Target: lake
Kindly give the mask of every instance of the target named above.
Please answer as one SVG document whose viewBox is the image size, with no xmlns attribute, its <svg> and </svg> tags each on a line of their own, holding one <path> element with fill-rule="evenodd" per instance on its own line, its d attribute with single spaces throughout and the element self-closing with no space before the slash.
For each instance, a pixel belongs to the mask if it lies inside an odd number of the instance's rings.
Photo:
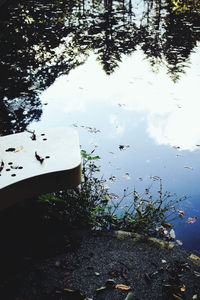
<svg viewBox="0 0 200 300">
<path fill-rule="evenodd" d="M 95 153 L 101 157 L 101 174 L 106 178 L 111 191 L 121 197 L 125 188 L 143 193 L 146 188 L 150 188 L 154 196 L 159 188 L 159 178 L 162 179 L 163 190 L 176 194 L 178 198 L 186 195 L 188 197 L 179 207 L 184 210 L 187 217 L 197 217 L 195 224 L 185 221 L 175 226 L 176 238 L 182 241 L 184 247 L 200 255 L 200 225 L 199 221 L 200 203 L 200 98 L 199 94 L 200 72 L 200 6 L 191 0 L 181 4 L 176 0 L 166 1 L 86 1 L 21 1 L 3 6 L 0 15 L 0 74 L 0 99 L 1 103 L 0 118 L 0 131 L 2 135 L 41 128 L 68 126 L 75 127 L 79 134 L 81 147 L 89 152 L 95 149 Z"/>
</svg>

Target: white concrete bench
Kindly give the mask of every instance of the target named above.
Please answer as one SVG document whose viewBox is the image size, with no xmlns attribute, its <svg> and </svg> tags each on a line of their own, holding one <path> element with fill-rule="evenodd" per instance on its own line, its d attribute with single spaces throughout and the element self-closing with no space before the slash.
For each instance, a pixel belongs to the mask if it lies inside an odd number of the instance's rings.
<svg viewBox="0 0 200 300">
<path fill-rule="evenodd" d="M 38 130 L 35 132 L 26 131 L 24 132 L 0 137 L 0 210 L 8 207 L 19 201 L 31 198 L 40 194 L 68 188 L 69 189 L 76 187 L 81 182 L 81 161 L 79 140 L 77 132 L 71 128 L 56 128 L 52 129 Z"/>
</svg>

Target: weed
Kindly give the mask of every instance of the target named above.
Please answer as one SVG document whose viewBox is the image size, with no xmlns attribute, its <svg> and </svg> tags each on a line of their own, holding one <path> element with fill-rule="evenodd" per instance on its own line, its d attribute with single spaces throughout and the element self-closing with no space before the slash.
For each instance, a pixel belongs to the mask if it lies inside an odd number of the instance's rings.
<svg viewBox="0 0 200 300">
<path fill-rule="evenodd" d="M 106 230 L 125 230 L 155 236 L 161 236 L 165 238 L 170 238 L 168 228 L 172 229 L 171 221 L 179 217 L 176 207 L 186 197 L 179 198 L 167 192 L 163 193 L 162 180 L 158 178 L 159 188 L 156 199 L 153 199 L 149 189 L 146 189 L 143 195 L 139 195 L 136 190 L 129 193 L 126 188 L 122 197 L 119 201 L 116 201 L 116 194 L 110 193 L 106 185 L 106 180 L 97 175 L 100 171 L 100 167 L 95 164 L 101 158 L 98 156 L 94 156 L 94 150 L 89 154 L 84 150 L 81 151 L 82 159 L 82 182 L 78 187 L 72 190 L 64 190 L 57 192 L 40 196 L 39 201 L 44 208 L 47 218 L 53 219 L 66 225 L 72 227 L 86 228 Z M 123 201 L 129 197 L 129 206 L 123 206 Z"/>
</svg>

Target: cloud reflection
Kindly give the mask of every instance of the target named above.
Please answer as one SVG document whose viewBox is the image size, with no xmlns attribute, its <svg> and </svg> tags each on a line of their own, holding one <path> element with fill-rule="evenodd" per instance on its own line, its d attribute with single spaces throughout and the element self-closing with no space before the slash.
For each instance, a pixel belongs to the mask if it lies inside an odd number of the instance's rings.
<svg viewBox="0 0 200 300">
<path fill-rule="evenodd" d="M 78 111 L 83 112 L 87 110 L 88 106 L 94 106 L 99 103 L 107 106 L 109 110 L 114 106 L 126 111 L 134 111 L 142 114 L 142 118 L 146 120 L 147 124 L 147 131 L 149 135 L 157 144 L 162 145 L 179 146 L 181 150 L 193 150 L 197 148 L 195 144 L 200 144 L 200 106 L 199 83 L 200 77 L 199 70 L 200 52 L 193 53 L 191 57 L 192 65 L 178 83 L 173 83 L 167 74 L 167 70 L 164 65 L 160 67 L 158 75 L 152 72 L 148 63 L 144 58 L 142 52 L 138 51 L 131 56 L 124 57 L 119 69 L 113 74 L 109 76 L 102 71 L 99 63 L 95 60 L 95 56 L 91 55 L 86 63 L 72 71 L 69 75 L 58 78 L 52 86 L 44 92 L 41 98 L 43 102 L 51 101 L 51 105 L 56 107 L 60 104 L 60 110 L 70 113 Z M 108 120 L 103 120 L 112 125 L 112 130 L 115 126 L 115 135 L 122 135 L 129 126 L 128 121 L 122 124 L 120 116 L 110 113 Z"/>
</svg>

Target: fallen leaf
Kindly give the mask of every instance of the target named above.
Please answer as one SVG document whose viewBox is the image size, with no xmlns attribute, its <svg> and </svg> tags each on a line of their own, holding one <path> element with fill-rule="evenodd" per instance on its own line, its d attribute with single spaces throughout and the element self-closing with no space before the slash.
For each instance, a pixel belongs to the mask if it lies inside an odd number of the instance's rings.
<svg viewBox="0 0 200 300">
<path fill-rule="evenodd" d="M 168 223 L 167 223 L 163 225 L 166 227 L 171 228 L 174 226 L 172 224 Z"/>
<path fill-rule="evenodd" d="M 119 149 L 120 151 L 125 150 L 131 146 L 129 145 L 119 145 Z"/>
<path fill-rule="evenodd" d="M 193 170 L 193 168 L 189 166 L 184 166 L 184 168 L 186 168 L 190 170 Z"/>
<path fill-rule="evenodd" d="M 193 254 L 190 254 L 189 258 L 193 260 L 200 260 L 200 257 L 197 256 L 192 253 Z"/>
<path fill-rule="evenodd" d="M 171 229 L 169 233 L 170 238 L 175 239 L 175 233 L 174 229 Z"/>
<path fill-rule="evenodd" d="M 114 176 L 112 176 L 108 179 L 113 182 L 116 180 L 116 177 Z"/>
<path fill-rule="evenodd" d="M 8 152 L 14 152 L 15 150 L 15 148 L 9 148 L 4 151 Z"/>
<path fill-rule="evenodd" d="M 160 180 L 160 177 L 158 176 L 150 176 L 150 180 L 151 179 L 154 181 Z"/>
<path fill-rule="evenodd" d="M 197 216 L 193 217 L 189 217 L 187 220 L 187 224 L 188 223 L 192 224 L 196 222 L 197 218 Z"/>
<path fill-rule="evenodd" d="M 130 179 L 129 173 L 125 173 L 123 176 L 123 178 L 124 178 L 128 180 Z"/>
<path fill-rule="evenodd" d="M 14 152 L 18 152 L 22 150 L 23 148 L 23 146 L 20 146 L 14 150 Z"/>
<path fill-rule="evenodd" d="M 180 209 L 179 211 L 178 209 L 179 216 L 182 217 L 185 215 L 184 210 Z"/>
<path fill-rule="evenodd" d="M 122 284 L 118 284 L 114 287 L 121 290 L 130 290 L 131 288 L 132 287 Z"/>
<path fill-rule="evenodd" d="M 4 163 L 2 159 L 0 167 L 0 173 L 2 171 L 4 167 Z"/>
<path fill-rule="evenodd" d="M 35 156 L 38 161 L 40 161 L 41 165 L 43 163 L 44 159 L 45 158 L 43 158 L 36 153 L 38 152 L 35 152 Z"/>
<path fill-rule="evenodd" d="M 180 240 L 176 240 L 176 243 L 181 246 L 183 245 L 183 242 Z"/>
<path fill-rule="evenodd" d="M 117 194 L 111 193 L 110 192 L 110 196 L 115 200 L 117 200 L 119 197 Z"/>
</svg>

